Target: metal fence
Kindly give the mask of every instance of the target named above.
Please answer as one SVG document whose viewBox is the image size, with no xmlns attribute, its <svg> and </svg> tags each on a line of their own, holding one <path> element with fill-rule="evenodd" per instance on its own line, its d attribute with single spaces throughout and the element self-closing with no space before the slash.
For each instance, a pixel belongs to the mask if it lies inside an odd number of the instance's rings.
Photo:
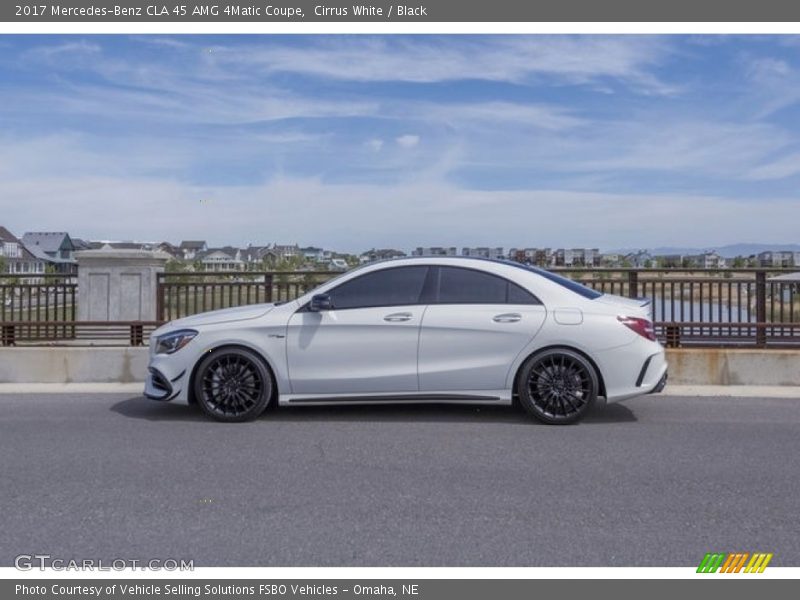
<svg viewBox="0 0 800 600">
<path fill-rule="evenodd" d="M 256 303 L 288 301 L 301 295 L 342 272 L 326 271 L 299 271 L 297 272 L 242 272 L 220 273 L 164 273 L 159 275 L 158 282 L 157 312 L 159 320 L 167 321 L 202 312 Z"/>
<path fill-rule="evenodd" d="M 668 346 L 725 346 L 800 347 L 800 282 L 775 279 L 774 275 L 785 274 L 787 270 L 753 269 L 585 269 L 555 268 L 562 274 L 604 293 L 651 300 L 652 314 L 659 339 Z M 12 276 L 0 274 L 0 344 L 35 343 L 118 343 L 147 344 L 149 334 L 158 323 L 206 311 L 265 302 L 288 301 L 341 273 L 325 271 L 299 271 L 295 272 L 163 273 L 158 276 L 156 321 L 146 322 L 81 323 L 76 321 L 77 277 L 61 275 Z"/>
<path fill-rule="evenodd" d="M 604 293 L 614 294 L 631 298 L 647 298 L 651 300 L 652 314 L 658 336 L 667 346 L 700 345 L 729 346 L 754 345 L 761 347 L 774 346 L 800 346 L 800 282 L 775 279 L 777 275 L 785 274 L 787 270 L 751 269 L 556 269 L 562 274 Z"/>
<path fill-rule="evenodd" d="M 14 275 L 0 274 L 0 322 L 19 321 L 75 321 L 76 315 L 77 276 L 57 274 L 23 275 Z"/>
</svg>

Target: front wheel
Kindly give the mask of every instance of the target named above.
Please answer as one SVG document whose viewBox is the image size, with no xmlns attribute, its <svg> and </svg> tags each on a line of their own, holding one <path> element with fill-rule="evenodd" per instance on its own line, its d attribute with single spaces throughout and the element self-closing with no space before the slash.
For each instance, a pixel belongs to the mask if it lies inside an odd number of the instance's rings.
<svg viewBox="0 0 800 600">
<path fill-rule="evenodd" d="M 262 414 L 269 404 L 273 394 L 273 379 L 263 360 L 254 352 L 239 348 L 222 348 L 212 352 L 202 360 L 198 368 L 194 383 L 197 402 L 205 414 L 219 421 L 238 422 L 255 419 Z"/>
<path fill-rule="evenodd" d="M 568 349 L 554 349 L 544 351 L 531 357 L 524 363 L 517 382 L 517 392 L 521 403 L 525 410 L 541 421 L 550 424 L 569 424 L 580 420 L 590 409 L 596 400 L 599 388 L 598 377 L 593 365 L 581 355 Z"/>
</svg>

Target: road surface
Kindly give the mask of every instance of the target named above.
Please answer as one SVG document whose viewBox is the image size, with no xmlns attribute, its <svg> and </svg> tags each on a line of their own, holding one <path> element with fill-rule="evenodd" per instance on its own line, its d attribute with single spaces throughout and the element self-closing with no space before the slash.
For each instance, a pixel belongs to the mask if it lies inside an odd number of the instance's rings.
<svg viewBox="0 0 800 600">
<path fill-rule="evenodd" d="M 251 424 L 211 423 L 192 408 L 157 403 L 129 394 L 0 394 L 0 455 L 2 459 L 0 565 L 11 566 L 17 554 L 45 553 L 64 559 L 193 559 L 196 566 L 629 566 L 696 566 L 706 552 L 774 552 L 773 565 L 800 566 L 800 399 L 648 396 L 599 410 L 578 426 L 554 427 L 531 422 L 518 409 L 445 406 L 308 407 L 278 410 Z"/>
</svg>

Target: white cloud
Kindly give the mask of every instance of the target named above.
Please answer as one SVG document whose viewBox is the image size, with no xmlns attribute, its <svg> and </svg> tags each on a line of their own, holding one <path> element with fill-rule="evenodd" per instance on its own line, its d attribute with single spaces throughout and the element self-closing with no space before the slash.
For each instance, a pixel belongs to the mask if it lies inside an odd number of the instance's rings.
<svg viewBox="0 0 800 600">
<path fill-rule="evenodd" d="M 565 190 L 487 191 L 461 189 L 451 184 L 431 181 L 412 182 L 389 187 L 365 184 L 329 185 L 313 179 L 279 179 L 253 186 L 195 186 L 167 179 L 84 176 L 72 178 L 9 180 L 0 181 L 0 196 L 11 210 L 4 210 L 4 224 L 13 231 L 33 228 L 67 230 L 80 237 L 122 239 L 137 237 L 177 241 L 182 238 L 206 238 L 211 244 L 258 242 L 279 238 L 357 252 L 371 246 L 462 245 L 522 245 L 543 246 L 596 245 L 603 248 L 626 246 L 695 245 L 699 239 L 709 247 L 752 237 L 752 231 L 768 231 L 773 239 L 794 239 L 797 224 L 785 216 L 797 208 L 797 199 L 744 200 L 698 195 L 584 193 Z M 314 218 L 298 219 L 297 206 Z M 54 201 L 70 210 L 53 211 Z M 214 198 L 213 202 L 199 203 L 199 198 Z"/>
<path fill-rule="evenodd" d="M 396 142 L 400 147 L 407 148 L 412 148 L 418 145 L 420 141 L 420 136 L 412 134 L 405 134 L 396 138 Z"/>
<path fill-rule="evenodd" d="M 781 179 L 795 175 L 800 174 L 800 153 L 793 153 L 776 160 L 762 164 L 750 170 L 746 175 L 746 179 L 759 180 L 770 180 Z"/>
<path fill-rule="evenodd" d="M 348 36 L 320 38 L 302 46 L 252 44 L 247 47 L 226 47 L 214 52 L 212 59 L 230 69 L 249 69 L 256 67 L 261 73 L 290 72 L 351 81 L 382 81 L 433 82 L 466 79 L 517 82 L 528 82 L 540 76 L 555 77 L 570 83 L 587 83 L 608 78 L 616 79 L 647 93 L 671 94 L 677 91 L 674 87 L 661 81 L 649 72 L 650 67 L 660 63 L 670 51 L 666 39 L 649 36 L 505 36 L 428 38 L 421 36 L 410 38 Z"/>
<path fill-rule="evenodd" d="M 375 138 L 377 139 L 371 139 L 366 142 L 366 146 L 375 152 L 379 152 L 384 146 L 384 140 Z"/>
</svg>

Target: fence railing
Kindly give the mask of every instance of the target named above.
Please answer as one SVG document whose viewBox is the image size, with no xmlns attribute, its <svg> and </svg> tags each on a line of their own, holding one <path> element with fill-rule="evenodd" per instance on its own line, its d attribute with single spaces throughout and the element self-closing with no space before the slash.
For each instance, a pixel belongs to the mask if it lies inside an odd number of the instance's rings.
<svg viewBox="0 0 800 600">
<path fill-rule="evenodd" d="M 300 271 L 293 272 L 173 273 L 161 273 L 158 278 L 157 315 L 160 320 L 167 321 L 206 311 L 258 303 L 288 301 L 299 296 L 342 272 L 318 271 Z"/>
<path fill-rule="evenodd" d="M 12 346 L 23 344 L 57 343 L 61 345 L 84 345 L 88 343 L 99 345 L 118 345 L 141 346 L 148 344 L 150 335 L 161 323 L 157 321 L 49 321 L 37 322 L 27 321 L 11 322 L 0 322 L 0 346 Z"/>
<path fill-rule="evenodd" d="M 0 274 L 0 322 L 19 321 L 34 321 L 38 322 L 55 321 L 74 321 L 76 316 L 77 276 L 57 274 L 17 275 Z"/>
<path fill-rule="evenodd" d="M 604 293 L 636 298 L 650 298 L 657 335 L 662 342 L 670 346 L 702 345 L 717 346 L 800 347 L 800 282 L 773 278 L 789 271 L 774 269 L 641 269 L 555 268 L 562 274 Z M 76 323 L 77 277 L 61 275 L 0 275 L 0 323 L 6 332 L 0 343 L 30 343 L 90 340 L 147 343 L 149 332 L 159 323 L 201 312 L 250 304 L 291 300 L 341 273 L 326 271 L 300 271 L 296 272 L 163 273 L 158 276 L 156 320 L 142 326 L 142 340 L 130 333 L 133 322 Z"/>
</svg>

